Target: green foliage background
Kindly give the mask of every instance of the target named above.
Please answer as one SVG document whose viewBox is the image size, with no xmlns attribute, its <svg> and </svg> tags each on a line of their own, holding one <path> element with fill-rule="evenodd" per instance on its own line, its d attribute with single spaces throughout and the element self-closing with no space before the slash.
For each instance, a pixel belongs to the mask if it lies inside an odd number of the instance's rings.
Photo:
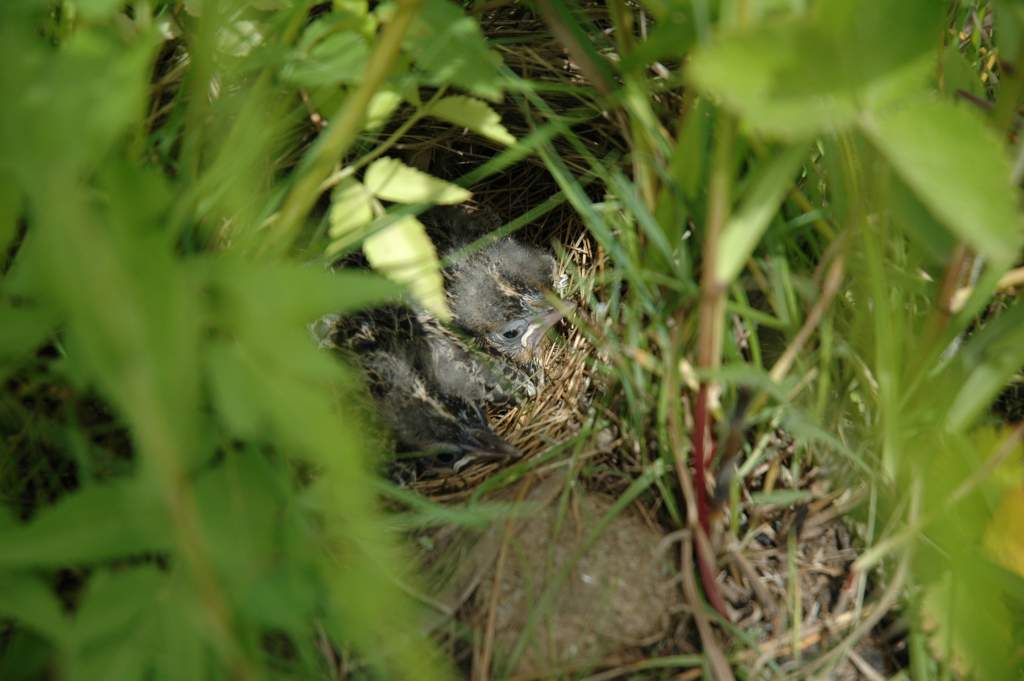
<svg viewBox="0 0 1024 681">
<path fill-rule="evenodd" d="M 605 287 L 613 331 L 593 338 L 611 353 L 618 411 L 652 466 L 641 480 L 662 495 L 674 521 L 682 524 L 683 495 L 666 472 L 686 450 L 671 430 L 679 416 L 680 360 L 692 356 L 703 380 L 764 390 L 750 417 L 759 429 L 781 421 L 798 437 L 803 456 L 830 457 L 839 476 L 865 483 L 870 501 L 852 516 L 867 528 L 861 568 L 883 565 L 916 623 L 941 583 L 945 655 L 929 649 L 924 626 L 914 626 L 911 670 L 920 679 L 956 671 L 984 679 L 1020 678 L 1022 578 L 980 549 L 1001 496 L 1020 485 L 1019 433 L 1005 434 L 987 414 L 991 403 L 1024 363 L 1024 311 L 995 291 L 1021 255 L 1019 107 L 1024 80 L 1024 6 L 1017 2 L 788 2 L 648 0 L 649 31 L 634 31 L 636 7 L 609 0 L 607 33 L 576 7 L 546 0 L 536 5 L 582 74 L 572 86 L 520 79 L 504 66 L 468 9 L 445 0 L 384 3 L 271 0 L 7 0 L 0 9 L 0 242 L 5 254 L 0 293 L 3 458 L 0 462 L 0 679 L 323 677 L 318 635 L 352 647 L 360 675 L 425 679 L 451 676 L 448 664 L 422 636 L 422 614 L 407 596 L 407 558 L 392 524 L 378 509 L 373 452 L 347 396 L 354 378 L 312 344 L 305 326 L 317 316 L 400 299 L 404 284 L 429 305 L 437 259 L 414 216 L 428 203 L 459 199 L 457 187 L 421 178 L 379 182 L 380 162 L 414 122 L 430 117 L 467 129 L 495 145 L 495 159 L 461 183 L 468 186 L 535 153 L 613 263 Z M 327 272 L 320 266 L 330 254 L 380 236 L 424 259 L 414 272 Z M 804 380 L 772 367 L 771 334 L 791 348 L 823 295 L 831 302 L 810 327 L 814 342 L 792 362 Z M 587 127 L 609 118 L 619 124 L 628 147 L 599 157 L 582 141 Z M 969 253 L 983 259 L 964 305 L 953 308 L 947 279 Z M 722 329 L 727 310 L 751 333 L 750 357 Z M 513 108 L 533 125 L 517 143 L 499 114 Z M 402 105 L 412 108 L 393 135 L 378 134 Z M 311 107 L 330 116 L 314 137 L 307 124 Z M 627 347 L 655 358 L 653 367 L 625 362 Z M 549 100 L 569 91 L 578 106 L 560 111 Z M 998 47 L 977 22 L 992 10 Z M 608 196 L 598 203 L 584 188 L 595 178 Z M 747 298 L 756 279 L 768 308 Z M 818 268 L 838 274 L 829 294 Z"/>
</svg>

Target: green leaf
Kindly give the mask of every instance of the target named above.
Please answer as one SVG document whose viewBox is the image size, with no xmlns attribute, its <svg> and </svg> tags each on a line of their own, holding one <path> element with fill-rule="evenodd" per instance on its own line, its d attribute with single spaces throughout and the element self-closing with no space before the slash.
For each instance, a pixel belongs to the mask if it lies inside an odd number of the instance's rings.
<svg viewBox="0 0 1024 681">
<path fill-rule="evenodd" d="M 446 302 L 443 280 L 440 270 L 436 250 L 429 238 L 423 225 L 415 217 L 407 216 L 388 226 L 367 238 L 363 246 L 366 257 L 372 266 L 397 282 L 408 285 L 418 302 L 442 319 L 447 320 L 451 315 Z"/>
<path fill-rule="evenodd" d="M 944 423 L 947 430 L 957 432 L 969 427 L 989 406 L 1008 381 L 1024 364 L 1024 305 L 1019 304 L 1002 314 L 973 337 L 961 351 L 962 380 L 958 381 L 959 389 L 950 406 Z"/>
<path fill-rule="evenodd" d="M 154 490 L 134 479 L 104 484 L 93 484 L 67 495 L 54 505 L 41 511 L 31 523 L 0 527 L 0 545 L 5 547 L 0 553 L 0 567 L 15 568 L 55 567 L 94 562 L 171 549 L 172 543 L 168 517 Z"/>
<path fill-rule="evenodd" d="M 788 148 L 758 170 L 744 199 L 723 230 L 717 255 L 715 272 L 717 280 L 723 284 L 728 284 L 737 276 L 751 255 L 777 211 L 785 193 L 792 184 L 793 178 L 807 154 L 807 145 L 798 144 Z"/>
<path fill-rule="evenodd" d="M 122 636 L 134 630 L 137 624 L 149 619 L 149 611 L 159 589 L 168 582 L 167 575 L 153 565 L 114 570 L 99 570 L 89 579 L 79 607 L 74 615 L 72 637 L 74 646 L 84 648 L 92 644 Z"/>
<path fill-rule="evenodd" d="M 912 242 L 919 248 L 925 263 L 943 269 L 949 262 L 957 241 L 950 232 L 921 202 L 910 188 L 897 176 L 893 176 L 889 184 L 888 205 L 892 213 L 893 224 L 903 229 Z"/>
<path fill-rule="evenodd" d="M 941 61 L 944 84 L 944 92 L 954 96 L 958 90 L 962 90 L 984 100 L 985 96 L 984 89 L 977 70 L 969 62 L 959 48 L 959 40 L 951 40 L 943 52 Z"/>
<path fill-rule="evenodd" d="M 487 103 L 480 100 L 464 96 L 451 96 L 441 99 L 428 109 L 427 114 L 462 126 L 487 138 L 505 145 L 510 145 L 514 143 L 515 139 L 502 124 L 500 115 L 491 108 Z"/>
<path fill-rule="evenodd" d="M 364 181 L 366 188 L 376 196 L 385 200 L 403 203 L 429 203 L 450 205 L 461 203 L 471 198 L 472 193 L 456 185 L 444 181 L 412 168 L 393 158 L 381 158 L 374 162 L 366 171 Z"/>
<path fill-rule="evenodd" d="M 17 306 L 0 303 L 0 327 L 5 331 L 0 336 L 0 379 L 38 348 L 55 331 L 59 318 L 54 311 L 46 307 L 34 306 Z"/>
<path fill-rule="evenodd" d="M 825 41 L 807 22 L 788 22 L 783 24 L 762 26 L 742 31 L 725 32 L 709 45 L 694 52 L 687 67 L 687 76 L 699 88 L 720 97 L 725 106 L 739 114 L 750 128 L 786 138 L 801 138 L 846 127 L 854 121 L 858 106 L 850 95 L 834 88 L 826 88 L 816 92 L 787 92 L 787 78 L 800 78 L 806 75 L 795 73 L 804 65 L 805 49 Z M 808 68 L 819 68 L 822 63 L 828 64 L 833 49 L 825 45 L 825 55 L 815 56 Z"/>
<path fill-rule="evenodd" d="M 375 200 L 372 194 L 359 182 L 351 178 L 346 178 L 339 183 L 332 192 L 329 216 L 329 236 L 336 239 L 363 228 L 373 220 L 375 213 L 374 208 Z"/>
<path fill-rule="evenodd" d="M 110 18 L 113 14 L 121 9 L 124 5 L 124 0 L 78 0 L 77 6 L 82 18 L 91 22 L 100 22 Z"/>
<path fill-rule="evenodd" d="M 170 584 L 169 576 L 152 565 L 126 569 L 98 571 L 90 578 L 73 622 L 68 665 L 71 679 L 98 679 L 102 678 L 141 679 L 154 653 L 154 635 L 161 619 L 157 601 L 159 592 Z"/>
<path fill-rule="evenodd" d="M 60 644 L 66 640 L 70 623 L 52 587 L 36 576 L 22 573 L 2 573 L 0 577 L 0 615 L 14 619 L 22 626 L 28 627 Z"/>
<path fill-rule="evenodd" d="M 289 492 L 287 485 L 275 477 L 276 471 L 263 457 L 249 453 L 229 453 L 221 465 L 199 478 L 193 488 L 203 528 L 203 535 L 208 541 L 210 562 L 220 574 L 231 575 L 229 589 L 241 598 L 259 580 L 279 568 L 286 559 L 281 550 L 284 508 Z"/>
<path fill-rule="evenodd" d="M 950 102 L 929 98 L 920 98 L 864 115 L 861 122 L 864 130 L 922 202 L 960 238 L 999 265 L 1005 265 L 1017 257 L 1024 233 L 1015 200 L 1016 192 L 1012 185 L 1010 164 L 996 135 L 972 112 Z"/>
<path fill-rule="evenodd" d="M 7 250 L 17 233 L 18 222 L 22 209 L 22 193 L 10 173 L 0 171 L 0 254 L 6 254 Z"/>
<path fill-rule="evenodd" d="M 331 271 L 321 268 L 293 263 L 257 263 L 226 257 L 204 263 L 211 269 L 203 275 L 224 294 L 221 307 L 211 310 L 213 315 L 235 320 L 240 324 L 254 324 L 252 330 L 263 334 L 269 326 L 278 329 L 285 327 L 300 328 L 304 331 L 307 324 L 325 314 L 335 312 L 350 312 L 372 306 L 394 301 L 400 297 L 400 289 L 385 279 L 368 271 L 351 268 Z M 234 333 L 237 327 L 228 331 Z"/>
<path fill-rule="evenodd" d="M 863 3 L 852 0 L 833 0 L 822 5 L 821 10 L 796 19 L 769 21 L 750 28 L 722 32 L 707 46 L 696 51 L 688 64 L 687 75 L 699 88 L 716 95 L 754 129 L 791 140 L 844 129 L 854 122 L 859 109 L 883 97 L 906 92 L 906 81 L 922 79 L 921 60 L 938 40 L 942 14 L 941 5 L 930 0 L 908 0 L 898 3 Z"/>
<path fill-rule="evenodd" d="M 489 48 L 477 22 L 467 15 L 455 4 L 446 0 L 426 0 L 420 13 L 413 22 L 403 39 L 403 48 L 426 74 L 428 83 L 432 85 L 454 84 L 480 97 L 493 101 L 500 100 L 502 93 L 500 69 L 501 58 Z"/>
<path fill-rule="evenodd" d="M 374 94 L 367 107 L 364 129 L 369 130 L 375 130 L 387 123 L 404 98 L 399 92 L 389 89 L 381 89 Z"/>
<path fill-rule="evenodd" d="M 362 20 L 349 17 L 331 16 L 312 23 L 305 31 L 299 43 L 282 70 L 282 76 L 286 81 L 302 87 L 313 87 L 325 85 L 354 84 L 362 80 L 369 57 L 369 45 L 366 38 L 357 29 Z"/>
<path fill-rule="evenodd" d="M 106 154 L 110 146 L 127 129 L 143 118 L 154 49 L 157 45 L 156 32 L 136 32 L 135 40 L 127 45 L 116 37 L 91 30 L 79 30 L 56 51 L 33 31 L 17 31 L 13 26 L 5 26 L 0 39 L 0 62 L 8 65 L 0 76 L 0 92 L 33 92 L 33 97 L 13 97 L 7 106 L 0 108 L 0 149 L 4 150 L 0 163 L 18 178 L 19 184 L 30 194 L 50 185 L 39 180 L 61 177 L 95 158 Z"/>
<path fill-rule="evenodd" d="M 207 349 L 205 355 L 207 372 L 209 379 L 213 404 L 223 421 L 228 431 L 236 437 L 257 440 L 268 432 L 269 423 L 260 405 L 250 398 L 258 393 L 260 387 L 237 357 L 238 348 L 233 344 L 222 342 L 214 342 Z"/>
</svg>

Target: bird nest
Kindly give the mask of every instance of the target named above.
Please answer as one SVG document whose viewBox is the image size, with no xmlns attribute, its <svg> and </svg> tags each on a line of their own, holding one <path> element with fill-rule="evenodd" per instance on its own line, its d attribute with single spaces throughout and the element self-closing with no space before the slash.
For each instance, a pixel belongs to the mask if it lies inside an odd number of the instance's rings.
<svg viewBox="0 0 1024 681">
<path fill-rule="evenodd" d="M 490 413 L 494 430 L 523 453 L 522 461 L 474 462 L 457 470 L 436 470 L 409 485 L 437 502 L 469 499 L 484 483 L 510 466 L 518 469 L 501 483 L 537 474 L 488 498 L 506 501 L 535 501 L 546 479 L 566 480 L 571 519 L 566 526 L 539 511 L 528 520 L 509 520 L 475 536 L 475 558 L 454 558 L 463 530 L 445 527 L 431 535 L 426 570 L 450 560 L 473 566 L 464 597 L 446 604 L 445 613 L 472 625 L 479 637 L 451 645 L 453 656 L 459 665 L 487 669 L 496 650 L 511 648 L 533 612 L 506 608 L 509 602 L 535 603 L 541 594 L 521 591 L 532 579 L 545 590 L 550 564 L 516 565 L 515 554 L 532 556 L 551 546 L 585 565 L 585 555 L 631 555 L 626 564 L 608 567 L 604 579 L 629 583 L 660 580 L 666 557 L 673 556 L 674 597 L 660 599 L 667 610 L 648 608 L 654 618 L 636 631 L 658 624 L 656 637 L 601 649 L 591 646 L 590 631 L 576 630 L 573 623 L 598 617 L 575 602 L 552 598 L 554 613 L 547 613 L 547 640 L 589 651 L 578 659 L 552 658 L 539 662 L 538 650 L 524 652 L 523 663 L 505 668 L 511 678 L 524 680 L 596 669 L 607 670 L 592 678 L 612 678 L 659 667 L 659 660 L 708 652 L 693 615 L 706 607 L 696 596 L 679 601 L 680 582 L 695 577 L 677 543 L 684 544 L 658 493 L 643 494 L 603 529 L 594 526 L 645 467 L 639 440 L 647 435 L 623 425 L 615 390 L 606 387 L 602 352 L 584 330 L 596 315 L 589 306 L 607 296 L 601 285 L 611 264 L 572 208 L 560 203 L 519 228 L 516 238 L 552 249 L 569 281 L 565 296 L 577 311 L 548 338 L 541 354 L 542 380 L 534 398 Z M 879 669 L 895 670 L 904 634 L 882 617 L 894 603 L 887 592 L 866 608 L 876 593 L 871 576 L 853 571 L 859 541 L 843 519 L 864 494 L 835 485 L 835 476 L 808 462 L 808 452 L 798 452 L 785 430 L 766 432 L 763 459 L 744 479 L 735 513 L 741 527 L 713 536 L 717 583 L 728 604 L 732 628 L 717 631 L 731 653 L 730 663 L 750 671 L 750 678 L 768 678 L 787 673 L 799 675 L 809 659 L 826 660 L 827 651 L 844 650 L 831 664 L 831 679 L 877 678 Z M 491 37 L 497 37 L 505 63 L 530 80 L 578 86 L 582 77 L 540 21 L 518 4 L 482 14 L 480 23 Z M 402 145 L 414 164 L 451 179 L 466 176 L 500 152 L 491 143 L 425 120 L 408 131 Z M 475 201 L 488 207 L 508 224 L 550 202 L 560 189 L 537 158 L 529 157 L 472 187 Z M 628 149 L 611 117 L 597 118 L 577 132 L 593 157 L 606 158 Z M 515 103 L 497 106 L 506 126 L 520 138 L 531 130 Z M 556 139 L 554 143 L 566 166 L 582 178 L 589 162 Z M 585 581 L 604 568 L 574 567 L 573 577 Z M 624 551 L 615 537 L 648 537 Z M 580 103 L 555 88 L 546 98 L 568 97 L 566 111 Z M 685 670 L 676 678 L 701 678 L 703 667 Z M 598 24 L 603 7 L 588 7 Z M 765 504 L 765 498 L 804 500 Z M 552 509 L 553 497 L 542 500 L 542 508 Z M 624 600 L 640 598 L 624 587 Z M 659 626 L 665 613 L 671 614 L 668 626 Z M 593 540 L 587 553 L 583 537 Z"/>
<path fill-rule="evenodd" d="M 537 394 L 512 406 L 492 408 L 489 415 L 494 430 L 522 453 L 524 459 L 528 460 L 573 437 L 580 431 L 594 408 L 591 374 L 594 358 L 594 348 L 571 318 L 559 325 L 538 348 Z M 576 306 L 575 316 L 587 316 L 586 308 L 578 293 L 592 282 L 603 263 L 603 255 L 591 240 L 577 215 L 566 208 L 557 208 L 522 229 L 517 238 L 551 249 L 557 256 L 560 278 L 565 282 L 565 301 Z M 535 181 L 539 171 L 527 164 L 517 169 L 518 173 L 534 177 L 535 182 L 510 180 L 508 173 L 475 191 L 475 198 L 508 222 L 530 209 L 531 201 L 541 202 L 556 190 L 547 183 Z M 507 463 L 488 461 L 475 461 L 457 470 L 439 469 L 418 478 L 410 487 L 437 500 L 454 500 L 463 496 Z"/>
</svg>

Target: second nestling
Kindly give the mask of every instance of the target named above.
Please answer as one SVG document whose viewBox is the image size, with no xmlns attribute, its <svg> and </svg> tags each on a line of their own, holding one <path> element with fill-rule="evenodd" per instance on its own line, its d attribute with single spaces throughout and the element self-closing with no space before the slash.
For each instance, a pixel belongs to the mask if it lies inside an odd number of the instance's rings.
<svg viewBox="0 0 1024 681">
<path fill-rule="evenodd" d="M 420 308 L 388 306 L 345 317 L 332 316 L 320 321 L 316 333 L 322 345 L 334 348 L 363 368 L 382 425 L 390 432 L 397 453 L 418 452 L 436 457 L 443 462 L 456 462 L 467 456 L 479 458 L 507 458 L 519 453 L 492 432 L 484 412 L 487 406 L 520 402 L 536 394 L 538 368 L 536 351 L 546 332 L 563 317 L 547 299 L 558 287 L 555 260 L 543 250 L 506 237 L 461 258 L 444 270 L 446 291 L 453 318 L 451 329 Z M 468 213 L 462 208 L 433 209 L 422 218 L 443 259 L 448 258 L 493 228 L 493 222 Z"/>
</svg>

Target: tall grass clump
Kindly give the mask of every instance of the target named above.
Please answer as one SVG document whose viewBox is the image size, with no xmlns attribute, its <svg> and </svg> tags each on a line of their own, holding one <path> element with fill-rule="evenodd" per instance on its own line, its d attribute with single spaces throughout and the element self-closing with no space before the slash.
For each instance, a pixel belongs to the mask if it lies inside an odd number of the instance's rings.
<svg viewBox="0 0 1024 681">
<path fill-rule="evenodd" d="M 1018 679 L 1024 671 L 1024 491 L 1020 383 L 1024 352 L 1022 251 L 1020 106 L 1024 88 L 1024 11 L 1011 0 L 754 2 L 743 0 L 463 3 L 446 0 L 13 0 L 0 10 L 0 377 L 0 678 L 451 678 L 466 666 L 475 679 L 512 673 L 531 633 L 492 665 L 493 628 L 480 636 L 453 624 L 447 656 L 423 611 L 431 606 L 400 530 L 445 524 L 478 526 L 506 511 L 483 498 L 531 473 L 555 468 L 618 499 L 605 517 L 590 519 L 586 548 L 631 504 L 665 532 L 693 630 L 608 673 L 663 675 L 686 667 L 709 678 L 827 678 L 884 627 L 902 672 L 913 678 Z M 382 449 L 356 405 L 361 379 L 317 347 L 306 327 L 321 315 L 404 301 L 449 318 L 437 253 L 418 217 L 429 206 L 472 200 L 504 208 L 502 234 L 517 230 L 558 250 L 577 306 L 560 362 L 574 362 L 559 390 L 560 410 L 520 405 L 502 423 L 519 424 L 525 458 L 485 481 L 471 473 L 460 506 L 422 498 L 381 479 Z M 851 527 L 856 551 L 833 586 L 836 617 L 818 625 L 801 592 L 799 547 L 805 527 Z M 772 542 L 774 573 L 752 572 L 750 554 L 759 541 Z M 742 616 L 735 594 L 749 588 L 765 618 Z M 360 248 L 369 269 L 329 267 Z M 536 603 L 531 622 L 550 609 L 557 583 Z M 757 582 L 783 585 L 777 599 Z"/>
</svg>

